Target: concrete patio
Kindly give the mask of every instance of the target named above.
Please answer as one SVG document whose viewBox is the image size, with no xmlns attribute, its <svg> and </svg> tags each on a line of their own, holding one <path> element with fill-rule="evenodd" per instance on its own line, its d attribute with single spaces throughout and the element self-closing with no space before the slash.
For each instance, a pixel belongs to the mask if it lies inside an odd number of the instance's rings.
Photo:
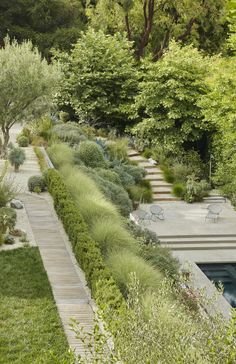
<svg viewBox="0 0 236 364">
<path fill-rule="evenodd" d="M 153 221 L 143 224 L 144 227 L 156 233 L 160 240 L 161 245 L 169 247 L 172 251 L 173 255 L 178 258 L 183 267 L 190 267 L 192 274 L 192 279 L 194 286 L 198 289 L 204 289 L 208 298 L 212 297 L 216 292 L 215 287 L 197 265 L 197 263 L 209 263 L 236 262 L 236 212 L 229 202 L 224 203 L 220 203 L 222 210 L 217 223 L 206 219 L 208 203 L 200 203 L 188 204 L 182 201 L 173 201 L 169 202 L 160 202 L 157 204 L 163 208 L 165 219 L 161 220 Z M 231 307 L 224 297 L 220 296 L 216 301 L 214 305 L 216 311 L 221 311 L 225 317 L 229 317 Z M 150 204 L 141 204 L 140 209 L 149 212 Z M 131 216 L 136 220 L 136 212 L 134 211 Z"/>
</svg>

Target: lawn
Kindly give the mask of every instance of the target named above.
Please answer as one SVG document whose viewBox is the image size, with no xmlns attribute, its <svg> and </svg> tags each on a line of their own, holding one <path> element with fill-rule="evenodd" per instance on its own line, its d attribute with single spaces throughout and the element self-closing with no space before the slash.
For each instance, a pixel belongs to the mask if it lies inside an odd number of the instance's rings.
<svg viewBox="0 0 236 364">
<path fill-rule="evenodd" d="M 0 256 L 0 362 L 2 364 L 14 363 L 25 364 L 41 364 L 68 363 L 68 345 L 54 301 L 50 285 L 37 248 L 22 248 L 9 251 L 1 251 Z"/>
</svg>

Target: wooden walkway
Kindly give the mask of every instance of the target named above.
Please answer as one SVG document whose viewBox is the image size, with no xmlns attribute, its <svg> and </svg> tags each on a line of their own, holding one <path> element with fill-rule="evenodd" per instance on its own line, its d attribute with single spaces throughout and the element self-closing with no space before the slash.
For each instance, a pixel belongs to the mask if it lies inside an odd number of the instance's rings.
<svg viewBox="0 0 236 364">
<path fill-rule="evenodd" d="M 20 196 L 25 206 L 35 239 L 39 248 L 43 263 L 51 285 L 54 297 L 68 340 L 70 347 L 78 354 L 84 355 L 84 348 L 83 343 L 76 338 L 75 334 L 71 328 L 71 319 L 77 320 L 86 330 L 91 331 L 94 317 L 92 308 L 93 304 L 88 290 L 85 286 L 83 274 L 78 267 L 68 242 L 65 235 L 62 231 L 62 227 L 57 218 L 49 203 L 43 198 L 38 197 L 34 195 L 24 194 Z"/>
</svg>

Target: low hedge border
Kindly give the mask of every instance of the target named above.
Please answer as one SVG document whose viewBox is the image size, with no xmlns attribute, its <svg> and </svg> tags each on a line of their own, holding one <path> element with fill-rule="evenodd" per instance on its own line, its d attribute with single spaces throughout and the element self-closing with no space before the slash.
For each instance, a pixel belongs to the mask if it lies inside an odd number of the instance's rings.
<svg viewBox="0 0 236 364">
<path fill-rule="evenodd" d="M 109 328 L 113 334 L 115 334 L 119 319 L 119 318 L 126 306 L 125 301 L 109 270 L 105 265 L 100 249 L 95 241 L 90 238 L 86 224 L 83 219 L 77 206 L 70 195 L 64 182 L 58 171 L 49 168 L 45 175 L 48 190 L 53 197 L 55 209 L 64 226 L 72 245 L 76 259 L 85 273 L 88 284 L 91 289 L 92 295 L 98 306 L 102 311 Z"/>
<path fill-rule="evenodd" d="M 48 166 L 46 161 L 45 160 L 44 155 L 40 149 L 39 147 L 34 147 L 34 151 L 38 159 L 39 164 L 40 168 L 41 171 L 43 172 L 48 169 Z"/>
</svg>

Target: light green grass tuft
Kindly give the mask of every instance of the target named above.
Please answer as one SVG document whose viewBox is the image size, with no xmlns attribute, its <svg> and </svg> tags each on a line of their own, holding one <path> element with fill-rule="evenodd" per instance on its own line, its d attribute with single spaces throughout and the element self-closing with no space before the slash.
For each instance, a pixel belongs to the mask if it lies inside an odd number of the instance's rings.
<svg viewBox="0 0 236 364">
<path fill-rule="evenodd" d="M 106 256 L 109 251 L 114 250 L 118 251 L 121 249 L 126 249 L 130 251 L 137 252 L 139 248 L 138 244 L 121 224 L 116 222 L 111 219 L 105 219 L 99 218 L 93 225 L 91 230 L 91 234 L 94 240 L 99 243 L 102 253 Z"/>
<path fill-rule="evenodd" d="M 133 253 L 126 250 L 123 250 L 119 252 L 112 252 L 107 260 L 107 262 L 110 268 L 114 277 L 118 284 L 123 294 L 127 295 L 128 291 L 128 287 L 130 282 L 130 277 L 131 273 L 135 273 L 136 277 L 139 282 L 141 291 L 144 292 L 150 291 L 157 292 L 162 282 L 163 276 L 159 271 L 153 268 L 150 264 L 140 257 L 137 256 Z"/>
</svg>

